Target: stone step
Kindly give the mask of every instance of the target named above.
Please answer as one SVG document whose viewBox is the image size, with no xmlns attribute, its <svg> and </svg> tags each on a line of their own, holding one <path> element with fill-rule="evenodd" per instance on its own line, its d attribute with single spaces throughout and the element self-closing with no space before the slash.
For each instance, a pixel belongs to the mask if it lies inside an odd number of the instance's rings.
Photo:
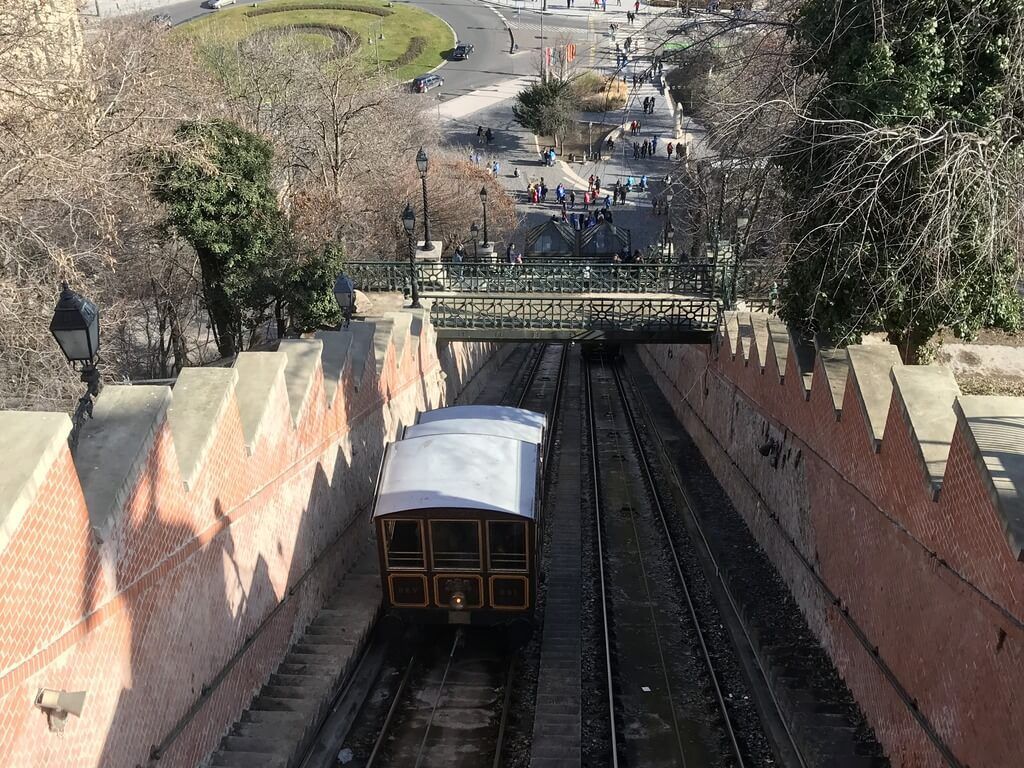
<svg viewBox="0 0 1024 768">
<path fill-rule="evenodd" d="M 275 754 L 219 751 L 208 761 L 209 768 L 288 768 L 288 759 Z"/>
<path fill-rule="evenodd" d="M 307 699 L 285 698 L 278 698 L 269 694 L 264 689 L 250 705 L 250 711 L 280 711 L 302 713 L 308 716 L 316 707 L 316 703 Z"/>
<path fill-rule="evenodd" d="M 252 709 L 250 708 L 243 713 L 238 724 L 271 725 L 297 724 L 305 726 L 309 719 L 306 713 L 300 711 L 286 710 Z"/>
<path fill-rule="evenodd" d="M 326 687 L 332 687 L 336 685 L 337 681 L 337 675 L 328 676 L 308 675 L 294 675 L 273 673 L 268 681 L 268 685 L 278 687 L 303 688 L 309 687 L 311 690 L 320 691 Z"/>
</svg>

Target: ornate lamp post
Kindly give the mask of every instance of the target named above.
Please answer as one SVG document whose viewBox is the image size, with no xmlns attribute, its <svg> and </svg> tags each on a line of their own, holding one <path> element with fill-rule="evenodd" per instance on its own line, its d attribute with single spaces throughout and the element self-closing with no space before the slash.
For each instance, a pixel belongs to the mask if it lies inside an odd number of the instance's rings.
<svg viewBox="0 0 1024 768">
<path fill-rule="evenodd" d="M 478 247 L 478 238 L 480 229 L 477 223 L 473 222 L 470 228 L 474 246 L 474 262 L 479 262 Z"/>
<path fill-rule="evenodd" d="M 488 194 L 486 187 L 482 187 L 479 194 L 483 208 L 483 243 L 486 247 L 489 242 L 487 226 L 487 208 Z"/>
<path fill-rule="evenodd" d="M 735 245 L 733 246 L 732 259 L 732 272 L 730 293 L 733 304 L 736 300 L 738 282 L 738 276 L 740 269 L 740 260 L 746 229 L 749 223 L 749 218 L 744 215 L 739 215 L 736 220 Z"/>
<path fill-rule="evenodd" d="M 433 250 L 434 246 L 429 233 L 429 217 L 427 191 L 427 182 L 426 182 L 429 160 L 427 155 L 421 146 L 416 157 L 416 166 L 421 176 L 424 214 L 423 228 L 424 232 L 424 237 L 423 250 Z"/>
<path fill-rule="evenodd" d="M 415 239 L 414 235 L 415 223 L 415 214 L 408 201 L 401 217 L 404 228 L 408 236 L 409 246 L 409 260 L 411 287 L 411 308 L 420 308 L 416 265 L 415 260 Z"/>
<path fill-rule="evenodd" d="M 94 303 L 72 291 L 65 281 L 50 324 L 50 330 L 67 360 L 73 367 L 81 363 L 81 379 L 87 386 L 86 392 L 80 399 L 73 417 L 73 427 L 68 439 L 73 453 L 76 449 L 81 428 L 87 418 L 92 418 L 93 398 L 99 395 L 101 385 L 100 374 L 94 362 L 99 348 L 98 322 L 100 312 Z"/>
<path fill-rule="evenodd" d="M 342 272 L 336 279 L 333 290 L 335 298 L 342 315 L 343 320 L 342 327 L 349 328 L 355 304 L 355 291 L 354 286 L 350 278 Z"/>
</svg>

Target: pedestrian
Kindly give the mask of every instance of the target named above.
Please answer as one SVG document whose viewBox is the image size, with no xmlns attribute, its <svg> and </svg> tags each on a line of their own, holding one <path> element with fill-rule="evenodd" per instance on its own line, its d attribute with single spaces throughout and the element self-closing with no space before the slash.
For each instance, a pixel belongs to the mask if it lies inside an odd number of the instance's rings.
<svg viewBox="0 0 1024 768">
<path fill-rule="evenodd" d="M 576 199 L 575 190 L 570 190 L 569 194 L 569 198 L 570 208 L 575 208 Z"/>
<path fill-rule="evenodd" d="M 491 128 L 487 128 L 485 135 L 485 136 L 487 143 L 491 143 L 492 142 L 494 137 Z"/>
<path fill-rule="evenodd" d="M 640 4 L 639 0 L 635 0 L 634 7 L 634 12 L 639 15 L 640 6 Z"/>
<path fill-rule="evenodd" d="M 656 101 L 653 95 L 650 99 L 648 114 L 649 114 L 653 115 Z"/>
<path fill-rule="evenodd" d="M 626 204 L 626 199 L 628 188 L 629 187 L 625 187 L 621 189 L 621 204 L 624 205 Z"/>
<path fill-rule="evenodd" d="M 595 195 L 600 195 L 601 187 L 601 181 L 600 177 L 595 177 L 594 183 L 594 187 Z"/>
<path fill-rule="evenodd" d="M 589 209 L 590 201 L 590 192 L 588 191 L 584 193 L 583 200 L 583 206 L 585 210 Z"/>
<path fill-rule="evenodd" d="M 548 192 L 547 186 L 542 183 L 540 189 L 540 202 L 545 204 L 546 200 L 546 196 Z"/>
<path fill-rule="evenodd" d="M 641 176 L 640 183 L 640 189 L 646 191 L 648 186 L 648 178 L 646 174 Z"/>
<path fill-rule="evenodd" d="M 666 146 L 666 152 L 669 160 L 671 160 L 673 152 L 673 144 L 670 140 Z"/>
<path fill-rule="evenodd" d="M 453 274 L 456 280 L 462 280 L 462 265 L 465 259 L 465 250 L 462 244 L 459 244 L 455 249 L 452 256 Z"/>
<path fill-rule="evenodd" d="M 657 146 L 658 138 L 656 134 L 651 141 L 651 153 L 653 157 L 657 152 Z"/>
<path fill-rule="evenodd" d="M 478 140 L 479 139 L 481 138 L 484 132 L 484 130 L 482 126 L 478 126 L 476 135 Z"/>
<path fill-rule="evenodd" d="M 633 144 L 633 159 L 640 159 L 640 147 L 639 143 L 634 141 Z"/>
<path fill-rule="evenodd" d="M 500 163 L 498 160 L 494 160 L 492 165 L 493 177 L 498 178 L 500 174 Z"/>
<path fill-rule="evenodd" d="M 539 201 L 539 192 L 536 184 L 530 183 L 528 190 L 530 195 L 530 199 L 532 204 L 537 204 Z"/>
<path fill-rule="evenodd" d="M 646 159 L 648 152 L 649 142 L 645 139 L 641 146 L 640 155 L 642 159 Z"/>
<path fill-rule="evenodd" d="M 637 121 L 637 134 L 639 135 L 642 129 L 642 125 L 641 121 Z"/>
</svg>

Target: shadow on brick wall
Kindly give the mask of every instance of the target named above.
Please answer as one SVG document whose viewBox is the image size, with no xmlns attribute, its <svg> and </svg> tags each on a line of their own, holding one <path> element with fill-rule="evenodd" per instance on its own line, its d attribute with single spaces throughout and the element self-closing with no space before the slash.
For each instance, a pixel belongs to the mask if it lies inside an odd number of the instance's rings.
<svg viewBox="0 0 1024 768">
<path fill-rule="evenodd" d="M 216 746 L 353 563 L 370 532 L 368 509 L 387 432 L 382 408 L 370 408 L 360 422 L 318 452 L 309 450 L 309 462 L 296 461 L 290 476 L 277 483 L 271 499 L 258 505 L 250 498 L 230 510 L 218 495 L 212 517 L 193 524 L 171 521 L 160 500 L 182 498 L 187 510 L 188 496 L 169 486 L 181 483 L 177 470 L 168 473 L 161 462 L 150 460 L 137 488 L 147 490 L 150 500 L 143 511 L 136 511 L 123 533 L 125 549 L 115 569 L 116 591 L 121 597 L 121 621 L 104 620 L 95 630 L 96 639 L 109 644 L 100 657 L 113 684 L 120 683 L 97 763 L 104 768 L 144 766 L 194 766 Z M 103 590 L 99 550 L 94 545 L 83 577 L 82 616 L 95 615 Z M 343 426 L 367 405 L 366 394 L 339 393 L 334 408 L 344 408 L 344 416 L 336 423 L 321 401 L 310 406 L 326 419 Z M 152 547 L 161 553 L 148 571 L 136 573 L 129 560 Z M 300 433 L 289 432 L 289 451 L 277 445 L 269 449 L 288 457 Z M 426 385 L 417 385 L 415 396 L 421 407 L 427 398 Z M 197 520 L 203 512 L 195 509 L 179 517 Z M 305 498 L 296 522 L 294 500 Z M 324 463 L 333 458 L 329 481 Z M 348 443 L 351 453 L 333 447 Z M 252 459 L 236 457 L 241 466 Z"/>
</svg>

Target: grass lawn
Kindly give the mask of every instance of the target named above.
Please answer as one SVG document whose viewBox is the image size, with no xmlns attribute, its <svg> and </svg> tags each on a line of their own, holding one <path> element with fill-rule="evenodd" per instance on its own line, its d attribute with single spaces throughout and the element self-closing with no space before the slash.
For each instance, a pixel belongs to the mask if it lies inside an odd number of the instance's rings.
<svg viewBox="0 0 1024 768">
<path fill-rule="evenodd" d="M 406 80 L 426 72 L 440 63 L 455 43 L 451 30 L 440 18 L 408 5 L 396 4 L 390 8 L 384 0 L 267 0 L 254 8 L 250 5 L 238 5 L 221 10 L 178 28 L 180 34 L 188 35 L 204 48 L 231 45 L 243 39 L 265 31 L 280 30 L 292 44 L 328 49 L 334 42 L 328 33 L 320 34 L 310 27 L 325 26 L 343 27 L 359 40 L 356 57 L 363 62 L 367 72 L 376 71 L 378 48 L 381 68 L 400 80 Z M 405 55 L 414 39 L 422 37 L 421 50 Z M 290 27 L 300 27 L 291 34 L 284 33 Z M 384 38 L 378 39 L 382 30 Z"/>
</svg>

